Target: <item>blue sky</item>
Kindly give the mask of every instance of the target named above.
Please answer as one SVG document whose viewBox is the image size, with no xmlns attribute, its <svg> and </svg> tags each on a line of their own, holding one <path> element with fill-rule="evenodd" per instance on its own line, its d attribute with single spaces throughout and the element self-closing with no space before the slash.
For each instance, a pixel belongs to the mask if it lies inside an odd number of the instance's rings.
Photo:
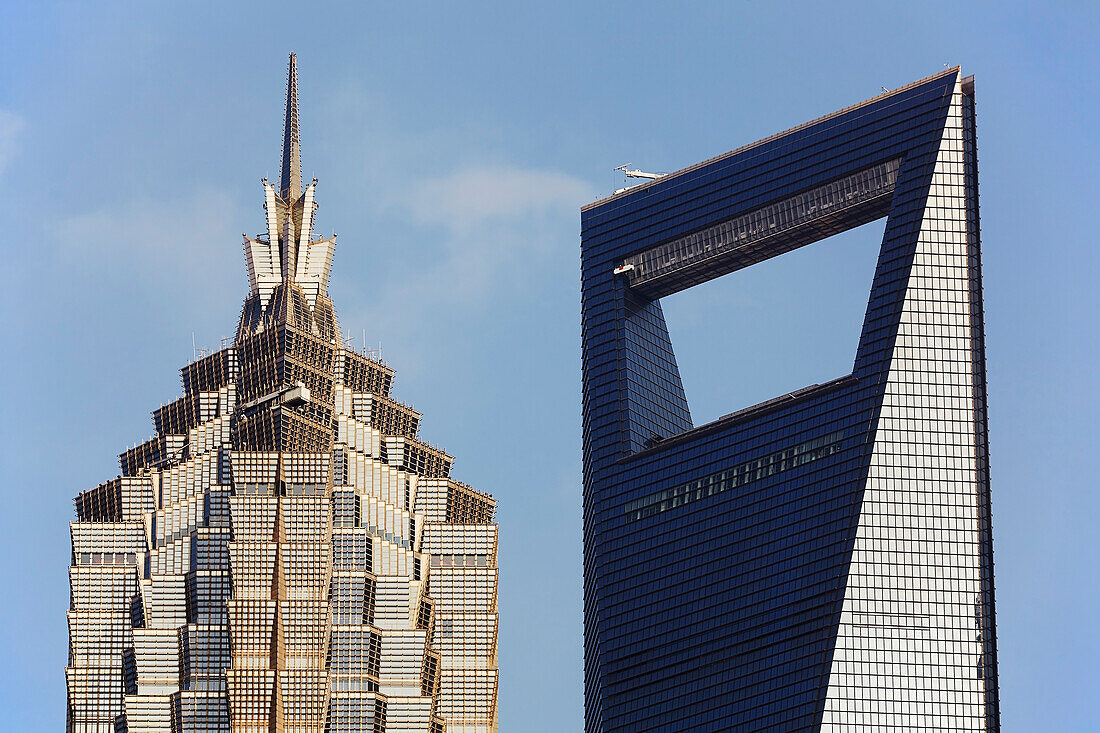
<svg viewBox="0 0 1100 733">
<path fill-rule="evenodd" d="M 501 500 L 501 730 L 581 730 L 579 206 L 624 185 L 615 165 L 672 171 L 959 63 L 976 77 L 984 255 L 1000 663 L 1005 731 L 1096 731 L 1100 652 L 1096 483 L 1098 316 L 1096 239 L 1100 14 L 1092 4 L 962 4 L 724 3 L 354 4 L 317 10 L 305 4 L 8 3 L 0 4 L 0 206 L 5 283 L 0 291 L 6 355 L 0 362 L 3 512 L 0 516 L 0 713 L 12 731 L 57 731 L 63 726 L 69 522 L 74 494 L 117 474 L 117 453 L 153 432 L 149 411 L 179 395 L 178 369 L 192 357 L 192 333 L 201 347 L 232 335 L 247 285 L 240 234 L 264 229 L 260 176 L 277 177 L 286 53 L 299 53 L 304 175 L 318 177 L 319 227 L 340 234 L 330 291 L 345 331 L 377 347 L 398 371 L 395 393 L 424 413 L 422 435 L 456 455 L 455 475 Z M 666 300 L 669 322 L 697 423 L 851 369 L 881 225 L 871 226 Z"/>
</svg>

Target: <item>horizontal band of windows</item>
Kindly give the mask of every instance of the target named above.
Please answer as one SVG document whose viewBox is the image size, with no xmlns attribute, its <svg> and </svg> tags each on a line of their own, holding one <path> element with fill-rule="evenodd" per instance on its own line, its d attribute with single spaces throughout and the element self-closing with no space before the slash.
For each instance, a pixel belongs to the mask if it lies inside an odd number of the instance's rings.
<svg viewBox="0 0 1100 733">
<path fill-rule="evenodd" d="M 727 258 L 734 255 L 741 260 L 758 245 L 766 248 L 765 240 L 804 227 L 810 239 L 796 247 L 871 220 L 829 224 L 829 231 L 819 232 L 817 224 L 835 219 L 839 215 L 851 218 L 845 211 L 891 196 L 895 186 L 901 160 L 894 159 L 874 166 L 757 209 L 683 237 L 670 241 L 624 259 L 623 268 L 631 287 L 655 299 L 731 271 Z M 753 254 L 732 269 L 761 261 L 779 252 Z M 675 280 L 679 283 L 659 283 L 665 280 Z"/>
<path fill-rule="evenodd" d="M 489 567 L 489 556 L 485 555 L 431 555 L 431 567 Z"/>
<path fill-rule="evenodd" d="M 281 491 L 282 495 L 301 496 L 324 495 L 327 487 L 324 483 L 284 483 Z M 238 482 L 234 484 L 234 493 L 238 495 L 275 495 L 277 486 L 274 482 Z"/>
<path fill-rule="evenodd" d="M 99 553 L 101 552 L 89 553 L 79 553 L 78 564 L 83 565 L 137 565 L 137 555 L 134 553 Z"/>
<path fill-rule="evenodd" d="M 703 498 L 797 467 L 839 452 L 845 433 L 842 429 L 808 441 L 668 489 L 654 493 L 627 503 L 625 511 L 631 521 L 636 521 Z"/>
</svg>

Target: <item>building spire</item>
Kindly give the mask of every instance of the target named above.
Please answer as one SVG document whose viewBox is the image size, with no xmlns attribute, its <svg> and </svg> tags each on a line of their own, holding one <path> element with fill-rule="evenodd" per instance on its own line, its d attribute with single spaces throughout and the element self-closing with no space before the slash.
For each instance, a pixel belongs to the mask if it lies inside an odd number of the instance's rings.
<svg viewBox="0 0 1100 733">
<path fill-rule="evenodd" d="M 301 170 L 299 130 L 296 62 L 296 54 L 290 53 L 289 63 L 282 157 L 280 196 L 288 202 L 295 202 L 301 194 Z"/>
</svg>

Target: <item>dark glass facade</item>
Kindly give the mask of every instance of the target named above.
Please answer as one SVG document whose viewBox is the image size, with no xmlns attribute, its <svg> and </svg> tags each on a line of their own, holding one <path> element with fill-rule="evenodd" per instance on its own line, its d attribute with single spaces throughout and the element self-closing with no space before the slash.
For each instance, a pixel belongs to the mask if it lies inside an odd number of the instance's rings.
<svg viewBox="0 0 1100 733">
<path fill-rule="evenodd" d="M 586 729 L 590 731 L 997 730 L 999 726 L 987 448 L 973 81 L 956 68 L 587 206 L 582 210 L 582 295 L 584 474 L 584 584 Z M 707 425 L 693 426 L 659 298 L 882 217 L 888 218 L 852 373 L 734 413 Z"/>
</svg>

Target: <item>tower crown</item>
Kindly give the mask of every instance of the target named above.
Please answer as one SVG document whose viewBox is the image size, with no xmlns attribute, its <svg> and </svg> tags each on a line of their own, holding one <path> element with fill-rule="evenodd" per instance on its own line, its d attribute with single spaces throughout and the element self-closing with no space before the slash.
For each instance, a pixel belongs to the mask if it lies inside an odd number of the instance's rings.
<svg viewBox="0 0 1100 733">
<path fill-rule="evenodd" d="M 324 300 L 326 315 L 332 313 L 326 295 L 336 237 L 324 238 L 313 235 L 314 217 L 317 206 L 315 199 L 316 178 L 302 188 L 296 55 L 291 52 L 288 69 L 280 180 L 278 188 L 265 178 L 262 182 L 264 188 L 267 232 L 256 236 L 244 235 L 244 245 L 250 285 L 250 292 L 238 333 L 253 332 L 271 323 L 285 321 L 289 316 L 286 312 L 289 303 L 300 303 L 313 316 L 318 307 L 318 299 Z M 332 329 L 323 326 L 320 330 L 326 333 Z M 305 318 L 305 314 L 296 314 L 295 319 Z"/>
</svg>

